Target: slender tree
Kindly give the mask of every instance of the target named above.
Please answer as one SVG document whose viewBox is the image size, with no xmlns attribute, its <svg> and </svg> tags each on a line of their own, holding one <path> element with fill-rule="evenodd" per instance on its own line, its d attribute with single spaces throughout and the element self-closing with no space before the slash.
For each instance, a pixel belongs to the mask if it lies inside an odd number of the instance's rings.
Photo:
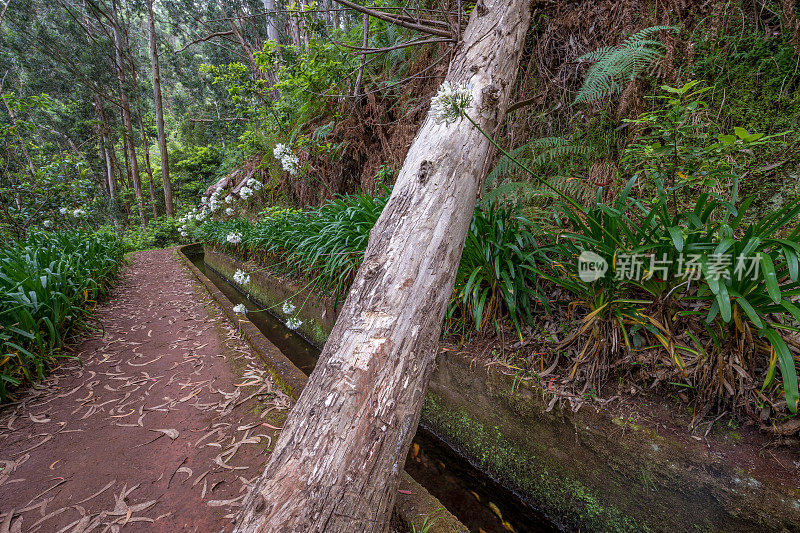
<svg viewBox="0 0 800 533">
<path fill-rule="evenodd" d="M 130 168 L 130 173 L 137 202 L 141 225 L 144 229 L 146 222 L 144 204 L 141 186 L 141 182 L 133 137 L 133 128 L 130 104 L 127 93 L 125 65 L 123 61 L 123 38 L 116 4 L 116 0 L 112 0 L 113 30 L 115 53 L 116 68 L 119 84 L 121 109 L 124 127 L 123 139 Z"/>
<path fill-rule="evenodd" d="M 153 0 L 147 0 L 147 11 L 149 26 L 149 48 L 151 61 L 154 93 L 154 104 L 156 116 L 157 139 L 159 148 L 161 163 L 163 187 L 165 204 L 165 211 L 168 216 L 174 216 L 174 206 L 171 183 L 169 173 L 169 163 L 164 124 L 159 61 L 157 47 L 153 9 Z"/>
</svg>

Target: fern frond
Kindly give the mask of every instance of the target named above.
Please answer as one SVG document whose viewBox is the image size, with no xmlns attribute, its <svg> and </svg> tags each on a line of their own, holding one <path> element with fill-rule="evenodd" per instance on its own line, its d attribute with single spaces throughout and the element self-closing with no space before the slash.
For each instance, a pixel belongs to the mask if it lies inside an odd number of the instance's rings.
<svg viewBox="0 0 800 533">
<path fill-rule="evenodd" d="M 680 28 L 673 26 L 652 26 L 641 30 L 633 34 L 617 47 L 604 47 L 580 56 L 579 61 L 595 61 L 594 65 L 587 71 L 586 78 L 572 105 L 596 101 L 608 97 L 621 90 L 626 82 L 635 79 L 638 75 L 664 56 L 665 45 L 659 40 L 650 38 L 651 35 L 660 31 L 671 31 L 676 32 Z"/>
</svg>

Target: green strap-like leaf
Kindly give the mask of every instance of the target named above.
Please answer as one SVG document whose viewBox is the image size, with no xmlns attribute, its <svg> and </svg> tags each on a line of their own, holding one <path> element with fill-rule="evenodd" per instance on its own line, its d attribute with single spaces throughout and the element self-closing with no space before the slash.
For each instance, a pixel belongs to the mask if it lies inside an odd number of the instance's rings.
<svg viewBox="0 0 800 533">
<path fill-rule="evenodd" d="M 797 413 L 798 393 L 798 381 L 794 359 L 785 342 L 775 330 L 770 328 L 766 328 L 761 332 L 769 341 L 777 355 L 780 366 L 785 396 L 789 410 L 794 414 Z"/>
<path fill-rule="evenodd" d="M 759 251 L 758 255 L 760 259 L 761 268 L 764 274 L 764 278 L 768 294 L 774 303 L 778 304 L 781 300 L 781 292 L 777 280 L 774 264 L 770 255 Z"/>
</svg>

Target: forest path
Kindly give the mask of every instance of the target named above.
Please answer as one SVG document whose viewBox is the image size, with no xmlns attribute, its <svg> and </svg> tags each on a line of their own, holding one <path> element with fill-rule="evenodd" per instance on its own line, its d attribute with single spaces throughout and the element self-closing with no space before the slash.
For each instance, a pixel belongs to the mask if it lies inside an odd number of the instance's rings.
<svg viewBox="0 0 800 533">
<path fill-rule="evenodd" d="M 30 531 L 57 532 L 119 531 L 210 532 L 231 530 L 231 518 L 246 493 L 249 481 L 260 474 L 272 443 L 291 403 L 287 396 L 274 385 L 261 365 L 172 250 L 137 252 L 110 298 L 96 313 L 105 330 L 87 336 L 74 352 L 80 360 L 68 359 L 44 382 L 23 393 L 19 401 L 0 409 L 0 532 Z"/>
</svg>

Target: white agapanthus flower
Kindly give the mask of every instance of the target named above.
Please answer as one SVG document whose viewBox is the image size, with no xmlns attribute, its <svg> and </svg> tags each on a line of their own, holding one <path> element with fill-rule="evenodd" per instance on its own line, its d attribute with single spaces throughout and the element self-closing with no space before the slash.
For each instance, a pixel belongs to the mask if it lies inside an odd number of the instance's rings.
<svg viewBox="0 0 800 533">
<path fill-rule="evenodd" d="M 225 197 L 224 201 L 228 204 L 232 203 L 234 199 L 233 196 L 229 195 Z"/>
<path fill-rule="evenodd" d="M 227 207 L 225 211 L 228 216 L 232 216 L 234 213 L 234 209 L 231 207 Z"/>
<path fill-rule="evenodd" d="M 292 303 L 287 300 L 283 304 L 282 309 L 285 314 L 290 314 L 294 312 L 295 308 L 295 307 Z"/>
<path fill-rule="evenodd" d="M 234 313 L 239 314 L 246 314 L 246 308 L 243 303 L 242 305 L 241 303 L 236 305 L 233 308 Z"/>
<path fill-rule="evenodd" d="M 286 327 L 291 330 L 295 330 L 299 328 L 303 323 L 303 322 L 296 318 L 290 318 L 286 323 Z"/>
<path fill-rule="evenodd" d="M 51 220 L 48 219 L 43 221 L 43 225 L 45 228 L 49 228 L 52 227 L 53 223 L 52 220 Z"/>
<path fill-rule="evenodd" d="M 72 216 L 78 218 L 82 218 L 86 216 L 86 211 L 80 208 L 77 208 L 72 211 Z"/>
<path fill-rule="evenodd" d="M 202 222 L 205 218 L 205 212 L 203 212 L 201 211 L 195 215 L 195 219 L 198 221 Z"/>
<path fill-rule="evenodd" d="M 227 235 L 227 242 L 231 243 L 232 244 L 237 244 L 241 243 L 242 239 L 242 234 L 237 232 L 232 232 Z"/>
<path fill-rule="evenodd" d="M 237 284 L 244 285 L 250 283 L 250 276 L 243 271 L 239 269 L 234 273 L 233 279 Z"/>
<path fill-rule="evenodd" d="M 292 152 L 290 148 L 283 144 L 277 144 L 273 150 L 273 154 L 276 159 L 280 160 L 283 169 L 293 175 L 297 174 L 300 168 L 298 156 Z"/>
<path fill-rule="evenodd" d="M 66 215 L 69 211 L 70 210 L 66 207 L 61 207 L 59 210 L 60 214 L 62 215 Z"/>
<path fill-rule="evenodd" d="M 262 187 L 262 185 L 260 181 L 259 181 L 255 178 L 250 178 L 247 182 L 247 187 L 248 187 L 254 191 L 259 191 Z"/>
<path fill-rule="evenodd" d="M 431 109 L 435 123 L 448 125 L 460 121 L 472 104 L 471 85 L 467 82 L 453 83 L 446 81 L 439 87 L 438 91 L 431 101 Z"/>
<path fill-rule="evenodd" d="M 253 190 L 246 186 L 243 186 L 239 191 L 239 195 L 242 200 L 247 200 L 253 194 Z"/>
</svg>

